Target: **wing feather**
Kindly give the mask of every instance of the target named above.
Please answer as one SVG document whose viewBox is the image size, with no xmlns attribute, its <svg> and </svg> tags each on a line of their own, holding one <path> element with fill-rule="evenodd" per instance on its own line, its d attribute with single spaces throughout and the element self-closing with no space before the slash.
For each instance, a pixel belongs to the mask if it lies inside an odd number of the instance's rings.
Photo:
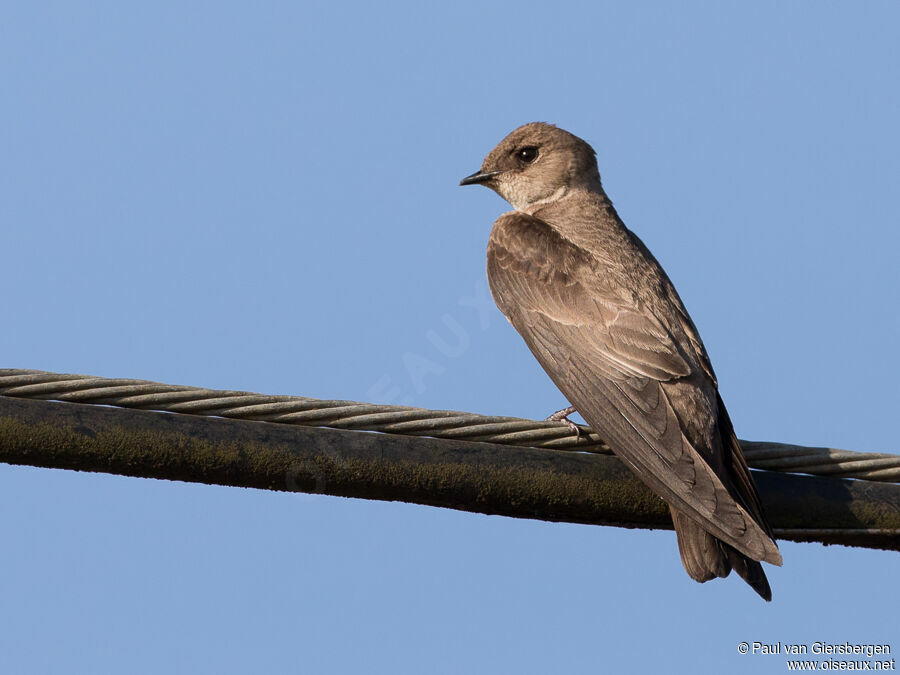
<svg viewBox="0 0 900 675">
<path fill-rule="evenodd" d="M 680 417 L 692 414 L 677 394 L 689 389 L 689 400 L 699 400 L 714 421 L 719 410 L 719 401 L 712 369 L 693 326 L 678 299 L 668 315 L 659 316 L 659 308 L 649 307 L 614 281 L 591 253 L 571 243 L 541 219 L 519 212 L 504 214 L 495 224 L 488 250 L 488 277 L 494 298 L 559 389 L 652 490 L 715 536 L 755 560 L 781 561 L 757 511 L 758 499 L 746 468 L 727 469 L 733 458 L 715 457 L 709 448 L 698 448 L 685 433 Z M 742 498 L 748 481 L 751 489 L 749 499 Z M 676 317 L 683 312 L 687 325 Z M 731 480 L 737 479 L 737 495 Z"/>
</svg>

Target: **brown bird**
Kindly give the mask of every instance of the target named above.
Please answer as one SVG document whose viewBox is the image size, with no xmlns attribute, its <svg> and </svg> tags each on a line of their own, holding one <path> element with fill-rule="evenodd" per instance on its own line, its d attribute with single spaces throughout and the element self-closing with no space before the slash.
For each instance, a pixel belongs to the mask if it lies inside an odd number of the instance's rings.
<svg viewBox="0 0 900 675">
<path fill-rule="evenodd" d="M 760 561 L 781 565 L 782 559 L 764 515 L 758 493 L 718 390 L 716 378 L 700 336 L 668 276 L 641 240 L 624 225 L 602 187 L 594 149 L 583 140 L 550 124 L 531 123 L 514 130 L 486 157 L 479 171 L 461 180 L 461 185 L 482 184 L 497 192 L 516 209 L 500 216 L 493 225 L 487 252 L 488 279 L 495 302 L 523 338 L 546 372 L 572 405 L 646 485 L 669 504 L 684 569 L 700 583 L 737 571 L 766 601 L 772 593 Z"/>
</svg>

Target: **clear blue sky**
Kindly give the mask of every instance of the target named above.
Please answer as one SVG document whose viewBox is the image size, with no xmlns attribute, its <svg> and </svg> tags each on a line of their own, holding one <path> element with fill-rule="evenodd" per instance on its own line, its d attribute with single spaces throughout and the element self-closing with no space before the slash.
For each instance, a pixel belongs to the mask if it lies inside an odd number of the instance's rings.
<svg viewBox="0 0 900 675">
<path fill-rule="evenodd" d="M 509 207 L 486 189 L 456 187 L 510 129 L 533 120 L 552 121 L 594 144 L 606 187 L 627 224 L 643 238 L 671 275 L 702 333 L 740 437 L 896 453 L 900 275 L 897 264 L 900 172 L 900 9 L 896 3 L 766 2 L 749 3 L 174 3 L 4 3 L 0 11 L 0 317 L 0 365 L 214 387 L 543 417 L 566 403 L 497 310 L 482 315 L 467 299 L 485 289 L 484 249 L 493 218 Z M 683 572 L 672 533 L 519 521 L 409 505 L 203 486 L 1 465 L 0 475 L 0 671 L 9 673 L 238 672 L 313 673 L 784 672 L 784 658 L 738 655 L 739 641 L 889 642 L 899 652 L 897 558 L 895 553 L 783 543 L 784 568 L 768 570 L 776 598 L 766 605 L 737 578 L 697 585 Z M 427 375 L 411 378 L 409 363 L 430 363 Z"/>
</svg>

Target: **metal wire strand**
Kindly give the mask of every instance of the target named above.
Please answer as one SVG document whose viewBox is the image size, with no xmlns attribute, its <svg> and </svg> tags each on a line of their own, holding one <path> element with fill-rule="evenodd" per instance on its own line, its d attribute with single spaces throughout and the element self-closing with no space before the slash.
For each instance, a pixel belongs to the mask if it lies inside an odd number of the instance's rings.
<svg viewBox="0 0 900 675">
<path fill-rule="evenodd" d="M 116 379 L 18 369 L 0 369 L 0 396 L 62 401 L 199 415 L 409 435 L 477 441 L 520 446 L 611 454 L 610 448 L 588 427 L 580 426 L 577 436 L 565 422 L 539 421 L 511 417 L 487 416 L 462 412 L 279 395 L 267 395 L 238 391 L 216 390 L 131 379 Z M 815 448 L 775 443 L 741 441 L 748 464 L 756 469 L 898 483 L 900 479 L 900 456 L 880 453 L 864 453 L 826 448 Z"/>
</svg>

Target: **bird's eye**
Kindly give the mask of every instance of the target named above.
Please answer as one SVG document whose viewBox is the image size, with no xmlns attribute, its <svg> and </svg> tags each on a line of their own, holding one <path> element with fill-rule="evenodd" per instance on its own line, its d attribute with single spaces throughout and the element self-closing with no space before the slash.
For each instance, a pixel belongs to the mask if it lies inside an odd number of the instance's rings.
<svg viewBox="0 0 900 675">
<path fill-rule="evenodd" d="M 516 155 L 519 160 L 526 163 L 534 162 L 538 156 L 538 148 L 534 146 L 525 146 L 517 151 Z"/>
</svg>

